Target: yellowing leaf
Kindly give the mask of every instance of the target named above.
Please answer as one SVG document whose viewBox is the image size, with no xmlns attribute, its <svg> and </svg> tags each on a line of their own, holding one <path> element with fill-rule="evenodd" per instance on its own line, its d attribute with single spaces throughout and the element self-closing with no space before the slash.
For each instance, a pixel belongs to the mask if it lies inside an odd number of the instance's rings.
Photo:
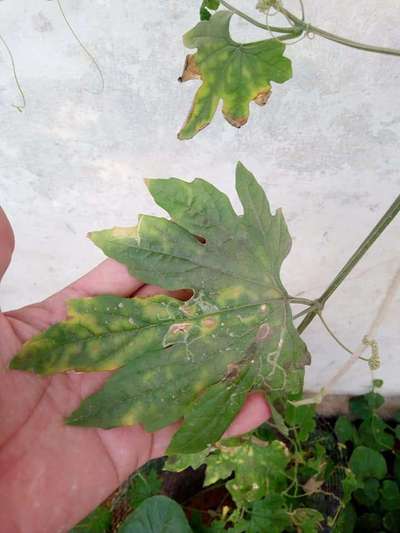
<svg viewBox="0 0 400 533">
<path fill-rule="evenodd" d="M 197 48 L 197 53 L 187 57 L 183 74 L 179 81 L 184 81 L 199 78 L 203 81 L 195 96 L 193 104 L 187 119 L 178 135 L 179 139 L 190 139 L 210 123 L 221 99 L 223 100 L 223 113 L 227 121 L 235 127 L 241 127 L 247 122 L 249 114 L 249 105 L 251 101 L 263 106 L 268 100 L 271 89 L 271 81 L 282 83 L 290 79 L 292 75 L 290 60 L 282 56 L 286 46 L 277 39 L 270 39 L 244 44 L 235 42 L 230 35 L 229 26 L 232 15 L 231 11 L 219 11 L 206 20 L 199 23 L 184 36 L 184 45 L 189 48 Z"/>
<path fill-rule="evenodd" d="M 91 238 L 109 256 L 126 265 L 131 273 L 145 282 L 159 285 L 167 289 L 190 288 L 195 292 L 189 301 L 183 302 L 167 296 L 156 296 L 145 299 L 126 299 L 113 296 L 101 296 L 69 302 L 69 319 L 29 341 L 11 363 L 11 367 L 46 374 L 71 370 L 87 371 L 116 370 L 100 390 L 85 400 L 67 421 L 71 424 L 108 428 L 142 423 L 147 430 L 154 431 L 183 417 L 185 421 L 171 443 L 170 453 L 193 453 L 218 440 L 241 408 L 248 392 L 254 389 L 265 389 L 276 413 L 289 394 L 297 394 L 302 391 L 304 367 L 308 362 L 308 353 L 293 324 L 287 293 L 281 282 L 279 273 L 282 261 L 289 252 L 291 240 L 281 211 L 272 215 L 264 192 L 251 174 L 239 163 L 236 175 L 236 188 L 243 207 L 243 215 L 237 215 L 226 196 L 205 180 L 195 180 L 189 183 L 176 179 L 148 181 L 148 187 L 156 202 L 170 214 L 172 220 L 142 215 L 136 228 L 116 228 L 92 233 Z"/>
</svg>

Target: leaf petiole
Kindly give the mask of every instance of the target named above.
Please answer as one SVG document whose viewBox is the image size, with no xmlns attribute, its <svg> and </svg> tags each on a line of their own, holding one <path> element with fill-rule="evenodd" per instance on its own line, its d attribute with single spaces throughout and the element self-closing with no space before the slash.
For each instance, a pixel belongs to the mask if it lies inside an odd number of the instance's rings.
<svg viewBox="0 0 400 533">
<path fill-rule="evenodd" d="M 294 24 L 293 28 L 304 30 L 308 34 L 314 34 L 346 46 L 370 52 L 396 56 L 400 56 L 400 50 L 389 48 L 376 46 L 358 42 L 333 34 L 300 19 L 277 2 L 275 8 L 290 20 Z"/>
<path fill-rule="evenodd" d="M 257 27 L 273 32 L 287 34 L 281 37 L 276 38 L 280 40 L 287 40 L 295 37 L 300 36 L 304 33 L 308 35 L 314 34 L 348 47 L 365 51 L 395 56 L 400 57 L 400 50 L 396 49 L 371 45 L 351 40 L 327 31 L 311 24 L 299 18 L 287 9 L 278 1 L 274 3 L 275 9 L 285 16 L 292 25 L 291 27 L 280 27 L 262 23 L 233 6 L 224 0 L 220 0 L 220 4 L 246 21 Z"/>
<path fill-rule="evenodd" d="M 262 23 L 243 12 L 230 4 L 224 0 L 220 0 L 220 4 L 235 14 L 253 25 L 262 29 L 268 30 L 279 33 L 294 34 L 298 32 L 298 29 L 293 26 L 289 27 L 280 27 L 267 25 Z"/>
</svg>

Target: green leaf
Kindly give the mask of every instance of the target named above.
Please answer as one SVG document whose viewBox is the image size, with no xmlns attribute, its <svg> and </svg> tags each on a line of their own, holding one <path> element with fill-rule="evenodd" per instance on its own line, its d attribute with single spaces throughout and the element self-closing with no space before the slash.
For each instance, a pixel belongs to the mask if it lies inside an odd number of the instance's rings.
<svg viewBox="0 0 400 533">
<path fill-rule="evenodd" d="M 339 441 L 344 443 L 349 442 L 353 442 L 357 437 L 357 431 L 354 426 L 346 416 L 339 416 L 335 424 L 335 433 Z"/>
<path fill-rule="evenodd" d="M 358 517 L 356 525 L 356 531 L 368 533 L 376 533 L 380 530 L 382 522 L 381 518 L 378 514 L 374 513 L 365 513 Z"/>
<path fill-rule="evenodd" d="M 385 459 L 382 454 L 373 449 L 362 446 L 358 446 L 353 452 L 349 461 L 349 465 L 354 474 L 361 479 L 371 478 L 382 479 L 387 475 L 387 467 Z"/>
<path fill-rule="evenodd" d="M 282 213 L 272 215 L 264 192 L 253 176 L 239 163 L 236 175 L 236 186 L 244 212 L 238 217 L 226 196 L 203 179 L 188 183 L 178 179 L 150 180 L 148 187 L 156 202 L 171 214 L 172 220 L 142 215 L 137 228 L 116 228 L 92 233 L 91 238 L 110 257 L 126 265 L 131 273 L 146 283 L 158 285 L 166 289 L 191 288 L 195 295 L 185 303 L 167 296 L 157 296 L 145 299 L 127 299 L 110 296 L 73 300 L 69 305 L 69 320 L 56 325 L 27 343 L 11 363 L 11 367 L 46 374 L 75 370 L 83 371 L 116 370 L 101 389 L 85 400 L 67 420 L 69 424 L 109 428 L 140 423 L 149 431 L 155 431 L 183 417 L 185 421 L 170 445 L 171 453 L 194 453 L 219 440 L 243 404 L 247 393 L 254 389 L 265 389 L 270 403 L 284 407 L 287 396 L 300 393 L 303 387 L 304 365 L 309 363 L 309 355 L 293 324 L 288 295 L 280 280 L 280 266 L 290 250 L 291 241 Z"/>
<path fill-rule="evenodd" d="M 182 509 L 175 501 L 165 496 L 153 496 L 142 503 L 137 509 L 127 517 L 120 527 L 119 533 L 189 533 L 193 532 Z"/>
<path fill-rule="evenodd" d="M 384 404 L 384 397 L 376 392 L 371 392 L 364 395 L 354 397 L 350 399 L 350 410 L 352 414 L 358 418 L 364 419 L 370 417 L 373 413 L 376 410 Z"/>
<path fill-rule="evenodd" d="M 227 481 L 226 486 L 236 504 L 240 507 L 263 497 L 269 492 L 279 492 L 287 486 L 287 478 L 285 470 L 290 460 L 288 449 L 281 441 L 276 440 L 268 444 L 260 445 L 248 441 L 235 448 L 229 448 L 221 447 L 207 457 L 206 462 L 207 466 L 204 486 L 211 485 L 222 479 L 227 479 L 234 471 L 234 479 Z"/>
<path fill-rule="evenodd" d="M 291 61 L 283 56 L 285 45 L 277 39 L 269 39 L 245 44 L 236 42 L 231 38 L 229 29 L 232 11 L 219 11 L 196 26 L 184 35 L 184 45 L 188 48 L 197 48 L 197 53 L 187 57 L 184 71 L 180 80 L 201 79 L 202 83 L 195 96 L 192 107 L 184 125 L 178 135 L 179 139 L 190 139 L 211 122 L 221 99 L 224 101 L 222 111 L 227 121 L 235 127 L 241 127 L 247 122 L 249 114 L 249 104 L 253 100 L 260 105 L 265 105 L 271 90 L 271 81 L 283 83 L 292 77 Z"/>
<path fill-rule="evenodd" d="M 394 462 L 394 476 L 398 484 L 399 483 L 400 485 L 400 455 L 397 453 L 395 453 Z"/>
<path fill-rule="evenodd" d="M 305 533 L 318 533 L 321 527 L 321 523 L 324 519 L 323 515 L 315 509 L 309 508 L 297 508 L 292 512 L 291 517 L 294 526 L 296 526 L 298 532 Z"/>
<path fill-rule="evenodd" d="M 347 505 L 343 511 L 340 514 L 337 521 L 332 530 L 332 533 L 353 533 L 354 529 L 357 519 L 357 513 L 352 505 Z"/>
<path fill-rule="evenodd" d="M 389 511 L 394 511 L 400 509 L 400 492 L 398 486 L 394 481 L 390 480 L 384 480 L 381 491 L 381 503 L 384 510 Z"/>
<path fill-rule="evenodd" d="M 376 388 L 380 388 L 382 387 L 384 383 L 382 379 L 374 379 L 373 382 L 373 387 Z"/>
<path fill-rule="evenodd" d="M 392 429 L 376 414 L 372 414 L 369 418 L 365 419 L 360 426 L 358 431 L 361 442 L 369 447 L 380 451 L 393 449 L 394 445 L 394 438 L 392 434 L 388 432 Z"/>
<path fill-rule="evenodd" d="M 68 532 L 71 533 L 105 533 L 110 530 L 112 521 L 112 512 L 107 508 L 103 506 L 99 506 L 83 520 Z"/>
<path fill-rule="evenodd" d="M 386 513 L 383 519 L 383 524 L 387 531 L 391 533 L 400 533 L 400 511 L 394 511 Z"/>
<path fill-rule="evenodd" d="M 157 494 L 161 491 L 162 483 L 158 473 L 153 467 L 147 472 L 143 472 L 139 471 L 135 476 L 128 489 L 127 497 L 128 501 L 133 508 L 137 507 L 145 500 Z"/>
<path fill-rule="evenodd" d="M 297 432 L 297 436 L 300 441 L 305 441 L 309 438 L 310 434 L 314 431 L 316 426 L 315 417 L 315 406 L 310 405 L 300 406 L 296 406 L 290 403 L 289 403 L 285 413 L 285 419 L 288 425 L 296 428 Z"/>
<path fill-rule="evenodd" d="M 291 523 L 283 496 L 277 494 L 273 494 L 253 503 L 251 513 L 251 520 L 249 526 L 248 533 L 281 533 L 290 527 Z"/>
<path fill-rule="evenodd" d="M 201 5 L 200 8 L 200 19 L 203 20 L 209 20 L 211 16 L 211 14 L 210 10 L 214 10 L 218 9 L 220 3 L 219 0 L 203 0 Z"/>
<path fill-rule="evenodd" d="M 354 493 L 354 497 L 358 503 L 362 504 L 368 508 L 372 506 L 378 499 L 380 495 L 380 482 L 376 479 L 367 479 L 364 483 L 362 488 L 357 489 Z"/>
<path fill-rule="evenodd" d="M 226 487 L 234 500 L 238 506 L 254 501 L 273 491 L 280 492 L 287 484 L 287 479 L 285 475 L 285 469 L 290 459 L 288 451 L 285 445 L 280 441 L 275 440 L 267 446 L 250 445 L 238 447 L 234 452 L 228 452 L 234 468 L 234 478 L 226 483 Z M 208 469 L 207 467 L 206 483 L 209 479 Z"/>
<path fill-rule="evenodd" d="M 351 501 L 353 493 L 358 489 L 362 488 L 364 486 L 364 482 L 356 478 L 355 473 L 348 469 L 345 472 L 345 477 L 342 481 L 342 486 L 343 492 L 342 501 L 343 505 L 347 505 Z"/>
<path fill-rule="evenodd" d="M 175 472 L 180 472 L 190 467 L 197 470 L 201 465 L 206 463 L 206 459 L 210 452 L 206 449 L 200 452 L 192 454 L 186 454 L 172 455 L 168 457 L 166 462 L 164 466 L 164 470 Z"/>
</svg>

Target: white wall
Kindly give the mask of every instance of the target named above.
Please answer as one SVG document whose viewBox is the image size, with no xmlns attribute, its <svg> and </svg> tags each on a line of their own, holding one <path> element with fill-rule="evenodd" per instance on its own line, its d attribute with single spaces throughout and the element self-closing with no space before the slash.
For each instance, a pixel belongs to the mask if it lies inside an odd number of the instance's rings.
<svg viewBox="0 0 400 533">
<path fill-rule="evenodd" d="M 43 298 L 78 277 L 100 260 L 102 255 L 84 236 L 89 230 L 135 223 L 138 212 L 157 213 L 141 179 L 148 176 L 205 177 L 232 195 L 234 164 L 239 159 L 258 175 L 274 208 L 283 206 L 294 242 L 293 250 L 284 267 L 284 279 L 291 293 L 317 297 L 399 192 L 400 177 L 400 58 L 363 53 L 316 38 L 288 47 L 287 54 L 293 60 L 294 76 L 286 85 L 273 87 L 273 94 L 266 108 L 253 107 L 250 123 L 239 131 L 226 124 L 219 111 L 213 123 L 191 141 L 179 142 L 175 135 L 186 116 L 197 82 L 177 83 L 185 55 L 180 36 L 196 22 L 198 1 L 64 0 L 64 7 L 76 31 L 98 59 L 105 76 L 105 93 L 97 95 L 99 80 L 95 70 L 68 31 L 55 2 L 18 0 L 0 3 L 0 31 L 12 50 L 27 100 L 26 109 L 20 114 L 11 104 L 19 102 L 6 51 L 0 46 L 0 201 L 15 227 L 17 245 L 14 261 L 0 290 L 3 310 Z M 399 245 L 400 220 L 396 220 L 328 304 L 325 317 L 343 341 L 354 347 L 363 335 L 391 275 L 400 262 Z M 384 9 L 374 0 L 325 2 L 305 0 L 309 20 L 317 25 L 358 40 L 400 48 L 400 12 L 397 0 L 386 0 Z M 304 335 L 315 360 L 307 375 L 308 388 L 317 389 L 346 357 L 316 321 Z M 399 298 L 378 337 L 384 362 L 382 371 L 387 393 L 397 393 L 400 373 Z M 336 390 L 355 392 L 365 390 L 371 380 L 365 363 L 359 363 Z M 254 36 L 253 29 L 235 19 L 233 35 Z"/>
</svg>

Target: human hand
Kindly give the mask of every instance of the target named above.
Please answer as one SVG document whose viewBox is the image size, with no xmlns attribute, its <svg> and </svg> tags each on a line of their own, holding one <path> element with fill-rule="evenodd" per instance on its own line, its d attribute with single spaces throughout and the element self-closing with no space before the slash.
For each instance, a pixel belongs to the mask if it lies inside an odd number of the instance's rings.
<svg viewBox="0 0 400 533">
<path fill-rule="evenodd" d="M 66 317 L 65 302 L 70 299 L 105 294 L 113 294 L 125 297 L 142 296 L 163 292 L 161 288 L 145 285 L 131 277 L 124 266 L 112 260 L 106 260 L 93 270 L 60 292 L 41 302 L 15 311 L 0 313 L 0 517 L 1 531 L 5 533 L 51 533 L 67 531 L 107 497 L 136 469 L 151 459 L 162 456 L 179 425 L 179 421 L 154 433 L 148 433 L 140 425 L 112 429 L 82 428 L 65 425 L 62 419 L 78 407 L 82 399 L 98 389 L 110 373 L 106 372 L 60 374 L 44 378 L 28 373 L 6 369 L 10 360 L 28 339 Z M 252 393 L 228 431 L 227 436 L 237 435 L 249 431 L 267 419 L 270 413 L 261 393 Z M 14 243 L 12 228 L 0 207 L 0 280 L 11 259 Z"/>
</svg>

